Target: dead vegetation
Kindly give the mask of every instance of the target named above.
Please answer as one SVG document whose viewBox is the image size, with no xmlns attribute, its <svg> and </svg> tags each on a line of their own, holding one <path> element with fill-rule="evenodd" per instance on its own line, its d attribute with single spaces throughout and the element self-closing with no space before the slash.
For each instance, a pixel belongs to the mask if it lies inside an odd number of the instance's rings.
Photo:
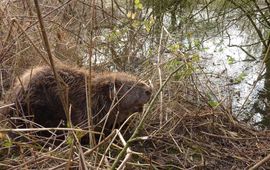
<svg viewBox="0 0 270 170">
<path fill-rule="evenodd" d="M 87 66 L 91 63 L 95 70 L 110 70 L 131 71 L 135 74 L 152 80 L 157 100 L 146 106 L 144 114 L 135 114 L 128 119 L 129 124 L 120 131 L 117 130 L 94 146 L 81 146 L 78 138 L 80 129 L 72 128 L 62 129 L 58 128 L 20 129 L 10 129 L 7 125 L 8 120 L 1 115 L 0 126 L 0 169 L 98 169 L 109 169 L 115 165 L 120 169 L 258 169 L 269 169 L 269 147 L 270 137 L 269 131 L 260 131 L 249 125 L 235 119 L 228 104 L 222 103 L 215 107 L 209 106 L 202 92 L 197 88 L 198 84 L 194 80 L 196 72 L 190 72 L 190 64 L 195 61 L 182 59 L 182 53 L 172 54 L 177 60 L 182 60 L 186 67 L 182 67 L 172 75 L 173 64 L 167 65 L 169 59 L 160 59 L 165 49 L 166 40 L 165 33 L 161 31 L 159 41 L 155 42 L 149 40 L 155 37 L 151 35 L 142 27 L 135 27 L 133 19 L 129 17 L 124 9 L 131 10 L 132 5 L 114 1 L 112 6 L 111 2 L 99 1 L 74 1 L 70 0 L 62 1 L 40 1 L 40 6 L 49 44 L 55 61 L 71 65 Z M 34 4 L 31 0 L 21 1 L 6 1 L 0 3 L 0 68 L 1 96 L 3 101 L 8 89 L 13 83 L 15 77 L 19 75 L 26 69 L 36 65 L 48 63 L 47 51 L 44 47 Z M 67 131 L 65 140 L 59 145 L 55 145 L 47 139 L 38 136 L 34 133 L 41 130 L 50 130 L 52 134 L 56 130 L 63 130 Z M 143 48 L 145 43 L 150 43 L 154 50 L 150 53 Z M 128 142 L 128 144 L 122 157 L 116 162 L 117 156 Z M 20 140 L 15 140 L 7 136 L 7 132 L 15 134 Z M 12 103 L 1 103 L 0 110 Z M 134 131 L 139 132 L 134 136 L 132 135 Z M 133 140 L 128 140 L 131 135 Z M 164 82 L 168 83 L 162 87 Z M 166 79 L 171 75 L 170 79 Z"/>
<path fill-rule="evenodd" d="M 159 113 L 157 105 L 153 108 L 146 120 L 139 136 L 134 139 L 127 154 L 131 154 L 129 160 L 125 163 L 126 169 L 184 169 L 188 168 L 195 169 L 199 168 L 206 169 L 232 169 L 237 168 L 241 169 L 250 168 L 256 165 L 260 165 L 260 168 L 267 169 L 269 163 L 262 162 L 264 158 L 268 158 L 269 149 L 268 145 L 270 140 L 268 131 L 258 131 L 244 123 L 239 122 L 225 112 L 218 109 L 213 109 L 207 106 L 196 106 L 183 100 L 175 100 L 175 103 L 165 105 L 171 110 L 167 110 L 168 115 L 168 119 L 164 121 L 162 125 L 159 124 Z M 20 169 L 24 168 L 29 169 L 41 169 L 46 168 L 50 169 L 79 168 L 85 167 L 90 168 L 95 168 L 99 167 L 102 169 L 110 168 L 117 154 L 123 147 L 124 138 L 121 140 L 121 133 L 118 135 L 113 134 L 92 148 L 85 146 L 81 146 L 76 140 L 70 142 L 72 132 L 60 146 L 54 146 L 49 143 L 41 145 L 39 142 L 40 138 L 34 135 L 34 131 L 30 129 L 25 132 L 20 132 L 20 135 L 28 137 L 31 142 L 25 142 L 21 141 L 15 142 L 10 145 L 8 141 L 2 140 L 2 146 L 0 151 L 2 156 L 1 160 L 1 164 L 2 169 Z M 129 136 L 128 134 L 132 133 L 141 117 L 140 115 L 136 115 L 129 127 L 127 132 L 123 132 L 124 136 Z M 46 141 L 49 139 L 40 139 Z"/>
</svg>

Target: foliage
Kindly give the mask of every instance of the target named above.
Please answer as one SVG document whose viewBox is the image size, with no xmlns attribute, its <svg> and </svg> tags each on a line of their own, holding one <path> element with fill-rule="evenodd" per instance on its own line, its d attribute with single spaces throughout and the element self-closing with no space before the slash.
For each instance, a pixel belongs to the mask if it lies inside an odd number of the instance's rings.
<svg viewBox="0 0 270 170">
<path fill-rule="evenodd" d="M 241 74 L 239 75 L 234 79 L 234 83 L 239 83 L 245 79 L 246 75 L 246 73 L 242 72 L 243 73 L 239 73 Z"/>
</svg>

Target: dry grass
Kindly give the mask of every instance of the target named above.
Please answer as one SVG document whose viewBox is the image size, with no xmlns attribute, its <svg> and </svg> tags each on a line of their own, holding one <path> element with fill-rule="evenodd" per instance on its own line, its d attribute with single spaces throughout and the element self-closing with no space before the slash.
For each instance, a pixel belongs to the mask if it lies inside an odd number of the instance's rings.
<svg viewBox="0 0 270 170">
<path fill-rule="evenodd" d="M 262 169 L 268 169 L 269 165 L 268 160 L 270 136 L 269 131 L 259 131 L 244 123 L 237 121 L 232 115 L 228 106 L 223 103 L 215 108 L 208 106 L 203 93 L 198 90 L 198 84 L 193 81 L 193 74 L 188 74 L 186 68 L 177 73 L 180 78 L 172 77 L 162 91 L 162 95 L 158 96 L 160 100 L 156 101 L 149 111 L 138 135 L 131 141 L 126 154 L 116 166 L 127 169 L 246 169 L 258 166 Z M 51 1 L 40 3 L 42 14 L 54 60 L 65 64 L 82 66 L 88 63 L 90 54 L 94 51 L 92 55 L 93 67 L 97 70 L 118 70 L 132 71 L 136 74 L 146 78 L 152 79 L 156 93 L 160 85 L 171 72 L 166 66 L 166 61 L 161 61 L 157 67 L 153 64 L 157 56 L 161 57 L 167 43 L 165 35 L 160 35 L 161 39 L 157 43 L 150 40 L 156 37 L 141 27 L 131 27 L 133 20 L 127 17 L 124 9 L 133 9 L 130 4 L 114 3 L 113 10 L 109 2 L 97 1 L 95 8 L 90 14 L 91 5 L 83 1 Z M 77 138 L 76 129 L 65 129 L 67 133 L 64 141 L 53 144 L 54 134 L 50 140 L 36 135 L 36 130 L 49 130 L 47 129 L 34 129 L 8 130 L 7 125 L 8 119 L 0 119 L 0 169 L 91 169 L 110 169 L 119 153 L 134 131 L 142 117 L 140 113 L 130 118 L 128 127 L 120 131 L 116 130 L 109 136 L 95 146 L 81 146 Z M 7 94 L 7 90 L 13 83 L 15 77 L 21 74 L 25 69 L 38 64 L 46 64 L 47 52 L 43 47 L 41 35 L 34 5 L 30 0 L 24 1 L 3 1 L 0 5 L 0 38 L 1 98 Z M 8 131 L 13 131 L 21 140 L 10 139 L 4 134 Z M 146 44 L 153 48 L 152 54 L 145 48 Z M 53 132 L 61 128 L 48 129 Z M 0 106 L 4 107 L 11 103 L 5 103 Z M 184 55 L 180 53 L 176 57 Z"/>
<path fill-rule="evenodd" d="M 125 165 L 127 169 L 188 169 L 186 168 L 196 169 L 200 168 L 207 169 L 231 169 L 235 168 L 244 169 L 250 168 L 265 158 L 269 152 L 269 147 L 268 145 L 270 140 L 268 131 L 258 131 L 244 123 L 239 122 L 220 109 L 213 109 L 207 106 L 195 106 L 194 103 L 179 99 L 173 103 L 164 103 L 167 109 L 168 119 L 164 121 L 162 125 L 159 124 L 159 111 L 153 108 L 148 117 L 141 132 L 138 137 L 134 139 L 128 152 L 130 157 Z M 40 137 L 36 136 L 31 129 L 26 132 L 20 132 L 20 135 L 29 138 L 31 142 L 24 141 L 15 142 L 10 146 L 5 146 L 10 143 L 2 141 L 2 145 L 0 152 L 2 156 L 0 166 L 3 169 L 11 168 L 12 169 L 42 169 L 46 168 L 51 169 L 66 168 L 67 166 L 77 168 L 88 167 L 86 168 L 100 167 L 102 170 L 110 167 L 121 149 L 125 140 L 114 133 L 101 142 L 93 148 L 82 146 L 76 140 L 70 141 L 72 134 L 70 132 L 68 138 L 59 145 L 54 146 L 50 143 L 44 144 L 39 141 Z M 126 133 L 122 131 L 126 139 L 135 127 L 140 119 L 140 115 L 136 115 Z M 270 164 L 264 163 L 261 168 L 267 168 Z M 43 142 L 49 139 L 41 139 Z"/>
</svg>

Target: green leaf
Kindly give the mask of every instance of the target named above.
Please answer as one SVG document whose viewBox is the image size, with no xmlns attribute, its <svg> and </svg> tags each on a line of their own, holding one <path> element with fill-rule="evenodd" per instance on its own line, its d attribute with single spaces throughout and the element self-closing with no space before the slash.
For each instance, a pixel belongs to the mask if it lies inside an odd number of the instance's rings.
<svg viewBox="0 0 270 170">
<path fill-rule="evenodd" d="M 87 134 L 84 132 L 78 131 L 75 133 L 77 137 L 79 140 L 84 136 Z"/>
<path fill-rule="evenodd" d="M 142 10 L 143 6 L 141 2 L 139 1 L 141 0 L 136 0 L 134 1 L 135 3 L 135 7 L 140 10 Z"/>
<path fill-rule="evenodd" d="M 137 7 L 138 9 L 142 10 L 143 6 L 142 4 L 138 4 Z"/>
<path fill-rule="evenodd" d="M 2 143 L 3 147 L 11 147 L 12 145 L 12 141 L 10 140 L 4 140 L 3 145 Z"/>
<path fill-rule="evenodd" d="M 239 76 L 234 79 L 234 83 L 238 84 L 242 82 L 245 78 L 247 75 L 246 73 L 242 72 Z"/>
<path fill-rule="evenodd" d="M 218 50 L 218 52 L 222 52 L 224 50 L 221 46 Z"/>
<path fill-rule="evenodd" d="M 196 48 L 197 46 L 197 49 L 201 49 L 201 42 L 198 40 L 194 40 L 194 44 Z"/>
<path fill-rule="evenodd" d="M 149 33 L 152 27 L 155 22 L 154 18 L 152 17 L 150 17 L 150 19 L 144 21 L 144 25 L 147 32 Z"/>
<path fill-rule="evenodd" d="M 215 107 L 219 106 L 219 103 L 216 101 L 211 100 L 207 102 L 209 103 L 208 104 L 212 107 L 214 108 Z"/>
<path fill-rule="evenodd" d="M 124 32 L 122 29 L 121 31 L 117 29 L 115 29 L 108 35 L 108 39 L 110 42 L 115 41 L 118 39 L 119 36 L 120 38 L 121 34 L 124 34 Z"/>
<path fill-rule="evenodd" d="M 227 63 L 230 64 L 234 64 L 235 63 L 235 59 L 231 56 L 227 55 Z"/>
<path fill-rule="evenodd" d="M 200 60 L 200 55 L 198 54 L 194 54 L 192 57 L 192 61 L 195 62 L 199 62 Z"/>
<path fill-rule="evenodd" d="M 174 53 L 178 51 L 180 49 L 180 45 L 181 44 L 178 43 L 174 44 L 168 47 L 170 51 L 174 52 Z"/>
<path fill-rule="evenodd" d="M 70 134 L 67 138 L 67 140 L 66 140 L 68 145 L 72 145 L 72 144 L 74 140 L 72 136 Z"/>
</svg>

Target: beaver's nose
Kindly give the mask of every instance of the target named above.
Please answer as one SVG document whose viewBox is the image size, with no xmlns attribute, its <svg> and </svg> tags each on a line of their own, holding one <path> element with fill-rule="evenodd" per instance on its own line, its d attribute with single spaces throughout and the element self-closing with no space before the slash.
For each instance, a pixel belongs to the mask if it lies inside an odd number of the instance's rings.
<svg viewBox="0 0 270 170">
<path fill-rule="evenodd" d="M 152 93 L 152 89 L 149 89 L 145 90 L 146 97 L 147 95 L 150 99 L 150 97 Z"/>
<path fill-rule="evenodd" d="M 144 92 L 145 94 L 145 102 L 148 102 L 150 100 L 152 93 L 152 88 L 147 88 L 147 90 L 146 88 Z"/>
</svg>

